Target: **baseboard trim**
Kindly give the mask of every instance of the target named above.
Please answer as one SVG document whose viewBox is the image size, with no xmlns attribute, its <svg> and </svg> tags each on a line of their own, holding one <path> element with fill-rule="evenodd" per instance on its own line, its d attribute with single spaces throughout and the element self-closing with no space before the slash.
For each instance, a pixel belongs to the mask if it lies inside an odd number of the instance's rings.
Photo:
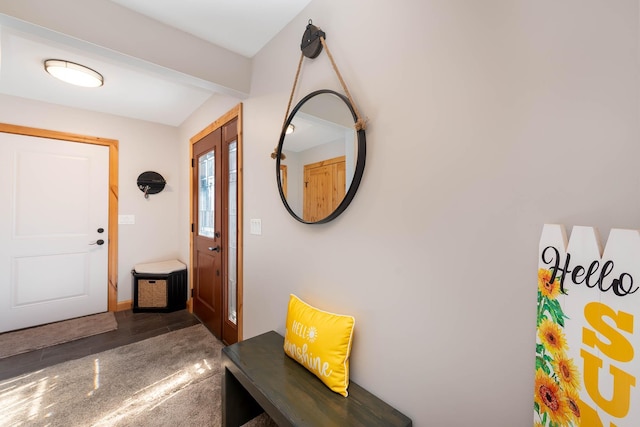
<svg viewBox="0 0 640 427">
<path fill-rule="evenodd" d="M 132 300 L 128 300 L 126 301 L 119 301 L 117 304 L 116 311 L 122 311 L 129 310 L 133 308 L 133 302 Z"/>
</svg>

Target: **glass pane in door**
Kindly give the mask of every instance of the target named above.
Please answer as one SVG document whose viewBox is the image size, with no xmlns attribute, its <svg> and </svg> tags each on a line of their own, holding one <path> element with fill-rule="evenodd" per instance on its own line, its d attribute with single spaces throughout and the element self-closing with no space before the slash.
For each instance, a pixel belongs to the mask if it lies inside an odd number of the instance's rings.
<svg viewBox="0 0 640 427">
<path fill-rule="evenodd" d="M 227 312 L 229 321 L 236 324 L 237 320 L 237 304 L 236 300 L 237 296 L 237 141 L 234 141 L 228 145 L 229 154 L 228 159 L 228 171 L 229 169 L 228 181 L 228 266 L 227 300 L 228 302 Z"/>
<path fill-rule="evenodd" d="M 199 168 L 198 191 L 198 233 L 200 236 L 214 238 L 215 222 L 215 151 L 212 150 L 201 156 L 198 161 Z"/>
</svg>

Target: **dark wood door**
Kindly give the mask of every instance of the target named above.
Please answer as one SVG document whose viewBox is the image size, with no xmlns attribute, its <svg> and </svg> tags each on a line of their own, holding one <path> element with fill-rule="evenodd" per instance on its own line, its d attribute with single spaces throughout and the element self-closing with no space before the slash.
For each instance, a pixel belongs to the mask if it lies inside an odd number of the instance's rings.
<svg viewBox="0 0 640 427">
<path fill-rule="evenodd" d="M 194 227 L 193 310 L 195 315 L 213 332 L 216 337 L 220 338 L 222 333 L 222 280 L 223 276 L 222 253 L 222 191 L 222 132 L 220 128 L 205 136 L 194 145 L 193 177 L 195 194 L 193 198 L 195 217 Z"/>
<path fill-rule="evenodd" d="M 239 172 L 238 141 L 238 120 L 234 119 L 208 133 L 193 145 L 193 175 L 194 201 L 193 212 L 195 212 L 193 246 L 194 250 L 193 293 L 193 313 L 220 339 L 229 345 L 238 341 L 238 280 L 239 274 L 238 251 L 239 247 L 238 208 L 239 195 L 238 176 Z"/>
</svg>

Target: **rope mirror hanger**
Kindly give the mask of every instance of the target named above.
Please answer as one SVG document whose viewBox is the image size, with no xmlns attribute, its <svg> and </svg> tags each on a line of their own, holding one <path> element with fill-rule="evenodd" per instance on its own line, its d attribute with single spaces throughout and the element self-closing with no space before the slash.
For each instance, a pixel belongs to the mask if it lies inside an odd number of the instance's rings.
<svg viewBox="0 0 640 427">
<path fill-rule="evenodd" d="M 290 112 L 291 106 L 299 78 L 304 58 L 305 57 L 312 59 L 317 58 L 324 48 L 341 85 L 349 101 L 353 107 L 357 118 L 354 126 L 356 131 L 363 130 L 366 128 L 366 121 L 362 118 L 342 76 L 332 55 L 326 42 L 326 33 L 312 23 L 310 18 L 303 34 L 301 45 L 301 53 L 294 79 L 293 85 L 285 114 L 282 128 L 283 130 Z M 277 146 L 271 155 L 271 158 L 276 159 L 277 155 Z"/>
</svg>

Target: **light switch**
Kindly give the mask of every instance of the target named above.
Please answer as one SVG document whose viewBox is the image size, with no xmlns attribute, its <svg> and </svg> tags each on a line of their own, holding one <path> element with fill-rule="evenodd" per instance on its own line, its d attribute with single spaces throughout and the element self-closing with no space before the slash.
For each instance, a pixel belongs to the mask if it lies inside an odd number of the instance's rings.
<svg viewBox="0 0 640 427">
<path fill-rule="evenodd" d="M 251 219 L 250 222 L 250 234 L 255 235 L 261 235 L 261 219 Z"/>
<path fill-rule="evenodd" d="M 127 225 L 135 224 L 135 215 L 118 215 L 118 224 L 129 224 Z"/>
</svg>

